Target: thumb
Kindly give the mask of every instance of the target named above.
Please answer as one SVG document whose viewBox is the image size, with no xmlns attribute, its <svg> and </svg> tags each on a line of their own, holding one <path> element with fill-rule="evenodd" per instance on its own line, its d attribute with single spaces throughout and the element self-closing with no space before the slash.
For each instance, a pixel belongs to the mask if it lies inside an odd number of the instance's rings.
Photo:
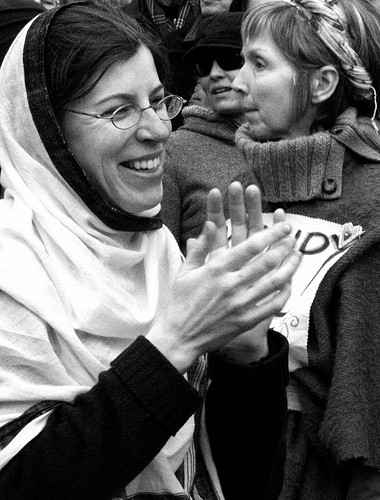
<svg viewBox="0 0 380 500">
<path fill-rule="evenodd" d="M 187 255 L 184 267 L 187 270 L 193 269 L 202 266 L 205 262 L 208 255 L 211 251 L 213 247 L 217 233 L 216 225 L 212 222 L 206 221 L 203 227 L 201 234 L 196 238 L 190 238 L 187 242 Z"/>
</svg>

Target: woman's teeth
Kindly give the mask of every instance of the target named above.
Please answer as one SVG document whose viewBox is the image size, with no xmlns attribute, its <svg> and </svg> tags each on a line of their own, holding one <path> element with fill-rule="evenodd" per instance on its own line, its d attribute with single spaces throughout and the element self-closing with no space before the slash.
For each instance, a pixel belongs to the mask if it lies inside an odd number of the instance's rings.
<svg viewBox="0 0 380 500">
<path fill-rule="evenodd" d="M 215 89 L 212 93 L 215 94 L 219 94 L 221 93 L 228 92 L 232 89 L 225 87 L 221 88 L 219 88 Z"/>
<path fill-rule="evenodd" d="M 149 170 L 156 169 L 159 165 L 159 158 L 157 158 L 153 160 L 148 160 L 131 162 L 130 167 L 135 169 L 138 170 Z"/>
</svg>

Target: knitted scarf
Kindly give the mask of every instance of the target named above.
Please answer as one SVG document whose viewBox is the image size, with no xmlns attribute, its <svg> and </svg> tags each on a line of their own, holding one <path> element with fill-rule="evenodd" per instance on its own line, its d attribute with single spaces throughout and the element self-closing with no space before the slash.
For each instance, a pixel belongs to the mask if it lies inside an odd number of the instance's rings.
<svg viewBox="0 0 380 500">
<path fill-rule="evenodd" d="M 342 191 L 342 175 L 345 151 L 349 149 L 369 159 L 378 161 L 378 152 L 371 150 L 372 146 L 377 148 L 379 140 L 369 118 L 357 118 L 357 112 L 355 108 L 349 108 L 338 118 L 333 128 L 327 132 L 318 132 L 308 136 L 299 137 L 290 140 L 270 141 L 263 143 L 254 141 L 250 136 L 248 124 L 242 125 L 236 133 L 236 144 L 243 152 L 258 181 L 263 197 L 267 202 L 274 203 L 305 201 L 314 199 L 331 200 L 340 198 Z M 353 144 L 358 142 L 359 146 L 354 148 Z"/>
<path fill-rule="evenodd" d="M 353 223 L 353 228 L 363 227 L 365 233 L 327 272 L 317 289 L 311 305 L 306 343 L 307 355 L 303 366 L 292 372 L 290 386 L 293 408 L 302 411 L 290 411 L 288 415 L 287 442 L 287 454 L 284 485 L 279 500 L 318 500 L 322 498 L 341 500 L 346 499 L 351 477 L 350 468 L 344 465 L 355 459 L 368 466 L 380 469 L 380 401 L 378 396 L 380 384 L 378 325 L 380 294 L 378 283 L 379 265 L 379 187 L 380 140 L 369 118 L 357 116 L 356 108 L 348 108 L 329 131 L 289 140 L 260 143 L 251 140 L 247 125 L 241 126 L 236 135 L 236 142 L 257 177 L 265 200 L 274 204 L 288 203 L 288 212 L 315 222 L 319 220 L 340 224 Z M 325 236 L 314 232 L 310 224 L 309 235 Z"/>
<path fill-rule="evenodd" d="M 156 0 L 146 0 L 146 4 L 151 17 L 156 27 L 161 31 L 165 31 L 169 32 L 183 28 L 188 19 L 193 16 L 194 20 L 200 13 L 200 9 L 198 0 L 186 0 L 179 10 L 177 18 L 172 21 L 166 17 L 164 10 Z"/>
</svg>

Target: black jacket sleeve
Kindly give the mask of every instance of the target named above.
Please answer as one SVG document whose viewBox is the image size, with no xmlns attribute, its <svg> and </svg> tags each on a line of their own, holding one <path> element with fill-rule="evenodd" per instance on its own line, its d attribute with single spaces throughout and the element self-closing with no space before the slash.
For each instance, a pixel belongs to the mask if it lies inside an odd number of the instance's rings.
<svg viewBox="0 0 380 500">
<path fill-rule="evenodd" d="M 171 435 L 175 434 L 193 413 L 201 402 L 198 394 L 166 359 L 144 337 L 140 337 L 113 362 L 110 369 L 100 374 L 98 382 L 88 393 L 79 396 L 71 403 L 61 402 L 51 414 L 43 431 L 22 449 L 0 472 L 0 500 L 109 500 L 119 490 L 141 472 L 161 449 Z"/>
<path fill-rule="evenodd" d="M 206 426 L 213 457 L 223 491 L 226 500 L 246 499 L 255 500 L 273 500 L 278 498 L 282 485 L 285 456 L 285 432 L 287 405 L 286 388 L 289 379 L 288 368 L 288 344 L 286 338 L 274 331 L 269 331 L 268 337 L 270 350 L 269 355 L 259 362 L 246 366 L 239 366 L 218 356 L 210 357 L 210 369 L 212 381 L 206 397 Z"/>
</svg>

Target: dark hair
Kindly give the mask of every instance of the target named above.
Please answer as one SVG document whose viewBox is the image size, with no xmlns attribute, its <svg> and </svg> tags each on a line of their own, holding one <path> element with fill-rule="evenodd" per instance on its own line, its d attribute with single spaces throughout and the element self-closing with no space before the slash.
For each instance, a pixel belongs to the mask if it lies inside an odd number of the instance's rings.
<svg viewBox="0 0 380 500">
<path fill-rule="evenodd" d="M 117 62 L 130 59 L 138 51 L 141 46 L 145 46 L 151 51 L 160 80 L 165 85 L 167 77 L 167 54 L 160 41 L 151 34 L 142 29 L 138 22 L 118 8 L 110 5 L 106 7 L 90 2 L 77 3 L 64 6 L 55 14 L 47 32 L 45 47 L 45 70 L 48 90 L 51 103 L 56 116 L 59 121 L 65 107 L 70 102 L 86 95 L 95 87 L 97 83 L 111 65 Z"/>
<path fill-rule="evenodd" d="M 320 106 L 316 122 L 326 128 L 330 128 L 337 117 L 349 106 L 355 106 L 361 115 L 372 116 L 374 109 L 374 100 L 358 99 L 353 86 L 344 71 L 339 60 L 321 40 L 314 27 L 295 6 L 285 2 L 278 2 L 274 1 L 254 7 L 247 15 L 243 23 L 242 30 L 243 43 L 254 37 L 263 30 L 267 30 L 285 57 L 294 67 L 296 75 L 295 84 L 293 88 L 293 100 L 296 118 L 300 118 L 305 114 L 311 99 L 311 89 L 310 78 L 313 71 L 326 65 L 333 65 L 339 73 L 339 82 L 333 95 Z M 380 16 L 369 0 L 339 0 L 338 5 L 345 17 L 344 22 L 349 38 L 350 45 L 359 56 L 365 68 L 370 72 L 378 98 L 380 97 Z"/>
</svg>

